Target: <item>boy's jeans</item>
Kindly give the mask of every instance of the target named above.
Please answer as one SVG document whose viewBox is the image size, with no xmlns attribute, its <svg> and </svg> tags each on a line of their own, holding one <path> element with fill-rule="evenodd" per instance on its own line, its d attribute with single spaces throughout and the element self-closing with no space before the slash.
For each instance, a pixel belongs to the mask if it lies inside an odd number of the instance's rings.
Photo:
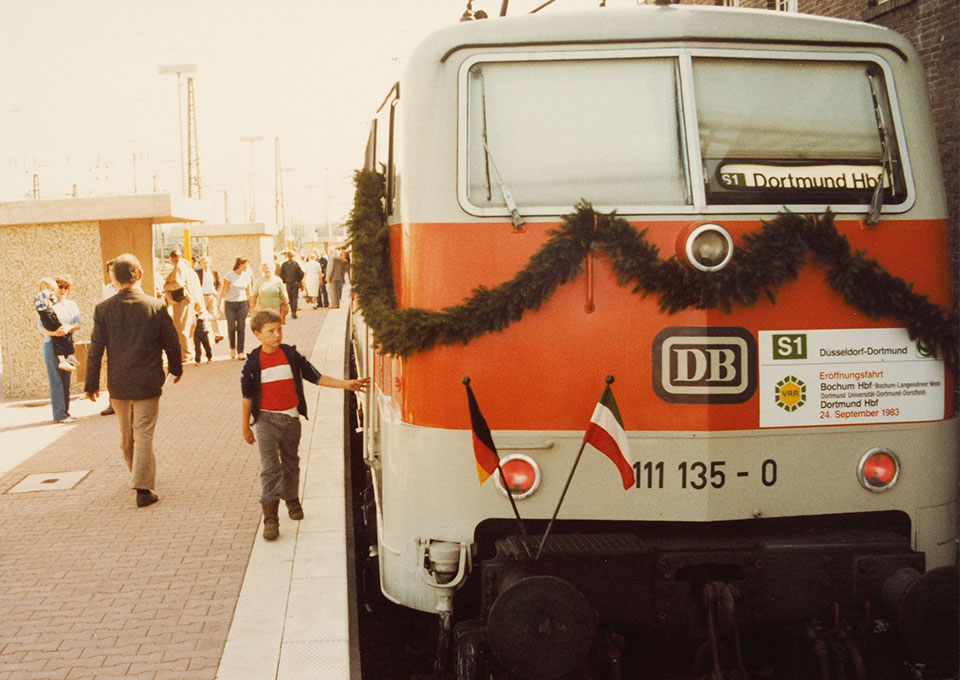
<svg viewBox="0 0 960 680">
<path fill-rule="evenodd" d="M 299 417 L 295 418 L 282 413 L 266 411 L 261 411 L 255 424 L 256 434 L 261 459 L 260 474 L 262 487 L 261 504 L 279 500 L 293 500 L 299 498 L 299 463 L 298 448 L 301 435 L 301 423 Z"/>
</svg>

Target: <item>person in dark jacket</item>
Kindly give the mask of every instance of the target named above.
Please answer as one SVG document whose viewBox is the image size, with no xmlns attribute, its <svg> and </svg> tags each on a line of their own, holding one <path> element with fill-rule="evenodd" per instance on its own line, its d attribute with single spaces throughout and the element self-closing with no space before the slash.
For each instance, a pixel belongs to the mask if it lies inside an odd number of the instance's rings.
<svg viewBox="0 0 960 680">
<path fill-rule="evenodd" d="M 279 275 L 285 284 L 288 296 L 292 318 L 297 319 L 299 293 L 305 273 L 295 258 L 296 254 L 292 249 L 286 252 L 287 259 L 279 268 Z"/>
<path fill-rule="evenodd" d="M 119 290 L 116 295 L 99 303 L 94 311 L 84 390 L 87 398 L 94 402 L 99 396 L 102 357 L 106 349 L 108 365 L 108 388 L 111 404 L 118 416 L 121 432 L 121 446 L 126 463 L 132 474 L 138 507 L 146 507 L 159 499 L 155 493 L 156 462 L 153 447 L 153 433 L 157 422 L 159 402 L 166 376 L 161 355 L 166 354 L 169 373 L 174 376 L 174 382 L 180 381 L 183 369 L 178 332 L 163 301 L 145 294 L 140 287 L 143 272 L 139 261 L 133 254 L 123 254 L 115 259 L 114 274 Z"/>
<path fill-rule="evenodd" d="M 250 327 L 261 346 L 249 353 L 241 373 L 242 415 L 241 433 L 248 445 L 259 441 L 261 488 L 261 502 L 264 519 L 263 538 L 274 541 L 279 535 L 279 499 L 285 500 L 290 519 L 303 520 L 304 514 L 299 497 L 299 459 L 298 450 L 301 433 L 300 416 L 307 417 L 307 407 L 303 387 L 303 379 L 318 385 L 364 392 L 369 384 L 369 378 L 344 380 L 323 375 L 293 346 L 282 344 L 282 319 L 274 310 L 261 310 L 252 317 Z M 250 424 L 256 424 L 257 436 L 253 433 Z"/>
</svg>

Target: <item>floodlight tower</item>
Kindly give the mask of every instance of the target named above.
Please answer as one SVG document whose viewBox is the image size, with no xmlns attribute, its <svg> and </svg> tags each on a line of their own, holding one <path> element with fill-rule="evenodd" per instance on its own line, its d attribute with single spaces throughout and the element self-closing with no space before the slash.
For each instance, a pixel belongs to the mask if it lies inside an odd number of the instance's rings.
<svg viewBox="0 0 960 680">
<path fill-rule="evenodd" d="M 177 76 L 178 100 L 179 149 L 180 157 L 181 183 L 181 191 L 183 195 L 187 194 L 185 165 L 184 160 L 182 112 L 182 89 L 181 78 L 184 73 L 197 73 L 197 66 L 194 64 L 184 64 L 182 65 L 163 65 L 158 67 L 158 74 L 171 74 L 175 73 Z"/>
<path fill-rule="evenodd" d="M 276 223 L 283 231 L 286 237 L 285 222 L 285 206 L 283 186 L 283 170 L 281 160 L 279 137 L 275 137 L 275 219 Z"/>
</svg>

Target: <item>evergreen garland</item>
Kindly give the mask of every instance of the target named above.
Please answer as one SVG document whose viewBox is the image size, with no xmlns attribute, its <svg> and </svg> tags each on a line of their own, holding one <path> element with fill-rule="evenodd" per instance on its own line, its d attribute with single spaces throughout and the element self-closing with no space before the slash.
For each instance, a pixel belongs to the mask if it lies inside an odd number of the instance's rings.
<svg viewBox="0 0 960 680">
<path fill-rule="evenodd" d="M 774 302 L 776 291 L 783 283 L 796 279 L 809 250 L 815 262 L 826 270 L 826 282 L 852 306 L 874 320 L 887 315 L 899 319 L 914 339 L 955 367 L 957 360 L 957 318 L 912 290 L 912 285 L 888 273 L 874 260 L 859 252 L 852 254 L 848 240 L 837 231 L 830 211 L 821 217 L 782 213 L 755 234 L 745 235 L 732 264 L 718 272 L 700 272 L 680 263 L 675 256 L 661 260 L 658 248 L 615 213 L 597 214 L 589 203 L 582 200 L 514 278 L 491 288 L 480 286 L 463 303 L 435 312 L 419 309 L 397 309 L 392 282 L 388 234 L 382 202 L 384 179 L 373 171 L 357 171 L 355 201 L 348 223 L 353 259 L 352 284 L 367 323 L 373 328 L 381 352 L 406 357 L 442 344 L 466 343 L 484 333 L 502 330 L 528 312 L 539 309 L 559 286 L 579 276 L 585 257 L 592 248 L 609 254 L 620 285 L 630 285 L 634 293 L 659 296 L 660 309 L 671 314 L 686 308 L 732 310 L 734 305 L 753 306 L 762 295 Z"/>
</svg>

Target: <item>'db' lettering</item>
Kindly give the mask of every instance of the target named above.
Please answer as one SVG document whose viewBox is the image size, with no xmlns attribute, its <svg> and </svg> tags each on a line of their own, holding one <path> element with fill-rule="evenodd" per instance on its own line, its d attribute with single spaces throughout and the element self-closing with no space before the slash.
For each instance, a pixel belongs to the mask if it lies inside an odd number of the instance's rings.
<svg viewBox="0 0 960 680">
<path fill-rule="evenodd" d="M 707 369 L 707 356 L 702 350 L 694 348 L 676 348 L 675 351 L 677 371 L 674 379 L 678 382 L 694 382 L 702 380 L 706 373 Z"/>
<path fill-rule="evenodd" d="M 728 348 L 722 348 L 718 349 L 708 349 L 707 351 L 710 357 L 710 376 L 709 380 L 712 382 L 728 382 L 736 378 L 737 371 L 734 363 L 736 356 L 733 350 Z"/>
<path fill-rule="evenodd" d="M 655 392 L 663 400 L 673 403 L 742 403 L 750 399 L 756 389 L 757 373 L 757 350 L 755 338 L 747 329 L 736 327 L 668 327 L 659 332 L 653 342 L 652 378 Z"/>
</svg>

